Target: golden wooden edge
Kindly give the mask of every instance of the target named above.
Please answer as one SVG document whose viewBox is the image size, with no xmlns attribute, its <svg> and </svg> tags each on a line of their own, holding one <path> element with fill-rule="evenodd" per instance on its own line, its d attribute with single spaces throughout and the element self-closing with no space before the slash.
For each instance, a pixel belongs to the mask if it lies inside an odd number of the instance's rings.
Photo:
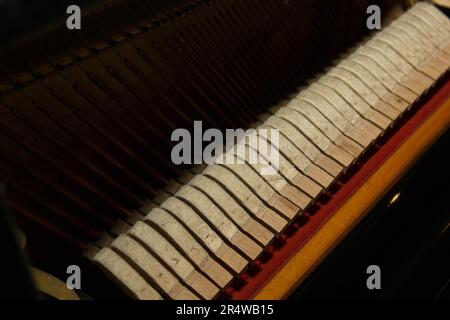
<svg viewBox="0 0 450 320">
<path fill-rule="evenodd" d="M 61 300 L 80 300 L 77 294 L 72 290 L 67 287 L 66 283 L 51 275 L 45 272 L 31 266 L 31 272 L 36 286 L 38 290 L 56 299 Z"/>
<path fill-rule="evenodd" d="M 444 8 L 449 8 L 450 10 L 450 0 L 433 0 L 433 4 L 434 3 L 439 6 L 446 7 Z"/>
<path fill-rule="evenodd" d="M 308 276 L 320 263 L 366 215 L 399 180 L 415 162 L 428 148 L 434 142 L 443 134 L 450 124 L 450 97 L 432 114 L 425 121 L 381 166 L 320 229 L 265 285 L 254 298 L 258 300 L 280 299 L 287 298 L 294 289 L 305 280 Z"/>
</svg>

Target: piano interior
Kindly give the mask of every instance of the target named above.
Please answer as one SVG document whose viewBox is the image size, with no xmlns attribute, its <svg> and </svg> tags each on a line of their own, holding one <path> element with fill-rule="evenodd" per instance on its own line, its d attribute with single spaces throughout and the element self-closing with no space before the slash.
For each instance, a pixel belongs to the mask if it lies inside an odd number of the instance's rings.
<svg viewBox="0 0 450 320">
<path fill-rule="evenodd" d="M 450 123 L 450 22 L 444 0 L 435 5 L 429 1 L 305 0 L 159 0 L 7 1 L 0 1 L 0 178 L 4 208 L 2 241 L 10 253 L 11 296 L 47 299 L 220 299 L 397 298 L 401 297 L 450 298 L 448 253 L 450 245 L 448 127 Z M 274 174 L 262 174 L 261 165 L 235 152 L 235 147 L 222 150 L 239 164 L 198 161 L 175 163 L 172 156 L 179 140 L 173 134 L 179 130 L 195 138 L 201 123 L 201 133 L 225 134 L 231 129 L 251 130 L 257 138 L 274 146 L 278 161 Z M 370 265 L 380 268 L 385 290 L 369 290 Z M 80 28 L 69 28 L 72 11 L 65 10 L 76 2 L 80 11 Z M 66 280 L 81 269 L 81 284 L 73 290 L 66 288 Z M 264 156 L 245 138 L 235 143 Z M 196 145 L 183 155 L 198 155 Z M 369 27 L 380 18 L 381 30 Z M 419 272 L 435 275 L 424 280 Z M 204 147 L 212 138 L 200 140 Z M 267 137 L 262 130 L 277 133 Z"/>
</svg>

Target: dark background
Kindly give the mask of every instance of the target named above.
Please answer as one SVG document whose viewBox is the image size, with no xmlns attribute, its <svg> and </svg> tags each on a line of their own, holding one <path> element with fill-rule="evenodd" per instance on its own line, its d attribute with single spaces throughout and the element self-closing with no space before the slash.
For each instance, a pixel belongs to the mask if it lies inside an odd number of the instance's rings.
<svg viewBox="0 0 450 320">
<path fill-rule="evenodd" d="M 0 0 L 0 19 L 1 23 L 0 36 L 0 47 L 4 44 L 32 30 L 45 26 L 48 22 L 61 17 L 61 12 L 66 12 L 66 8 L 70 5 L 78 5 L 82 6 L 93 1 L 91 0 L 46 0 L 44 5 L 42 0 Z"/>
</svg>

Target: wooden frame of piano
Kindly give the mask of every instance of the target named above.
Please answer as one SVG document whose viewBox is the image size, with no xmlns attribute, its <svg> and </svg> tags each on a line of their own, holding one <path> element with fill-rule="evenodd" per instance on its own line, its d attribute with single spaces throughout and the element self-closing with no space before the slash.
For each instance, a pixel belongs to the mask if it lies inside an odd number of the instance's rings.
<svg viewBox="0 0 450 320">
<path fill-rule="evenodd" d="M 319 206 L 316 212 L 307 213 L 299 218 L 290 231 L 281 236 L 282 242 L 279 246 L 275 244 L 268 248 L 270 258 L 265 263 L 257 262 L 259 271 L 251 276 L 251 271 L 241 276 L 237 289 L 230 288 L 227 293 L 234 299 L 260 299 L 265 300 L 287 298 L 313 271 L 325 258 L 351 231 L 370 211 L 420 157 L 450 126 L 450 83 L 448 73 L 439 84 L 426 95 L 430 100 L 421 99 L 400 122 L 401 127 L 396 131 L 387 135 L 381 145 L 377 145 L 369 151 L 370 158 L 354 172 L 348 173 L 348 180 L 344 184 L 337 182 L 339 186 L 329 201 Z"/>
</svg>

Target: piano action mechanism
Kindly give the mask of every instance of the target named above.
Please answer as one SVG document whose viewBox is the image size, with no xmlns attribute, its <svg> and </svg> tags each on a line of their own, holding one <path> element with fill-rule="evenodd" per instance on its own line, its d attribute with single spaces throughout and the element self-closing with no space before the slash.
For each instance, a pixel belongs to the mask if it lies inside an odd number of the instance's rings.
<svg viewBox="0 0 450 320">
<path fill-rule="evenodd" d="M 378 32 L 368 34 L 366 23 L 368 1 L 202 1 L 123 1 L 91 1 L 83 7 L 82 30 L 70 31 L 59 20 L 2 48 L 0 64 L 0 179 L 8 186 L 7 201 L 27 239 L 27 251 L 34 265 L 63 279 L 66 267 L 75 261 L 86 270 L 86 292 L 94 297 L 107 297 L 112 291 L 139 299 L 285 299 L 313 271 L 448 127 L 450 120 L 448 69 L 450 62 L 450 20 L 433 5 L 421 2 L 398 15 Z M 260 175 L 260 167 L 247 161 L 238 165 L 220 164 L 178 166 L 171 162 L 171 133 L 178 128 L 192 128 L 194 120 L 202 120 L 205 128 L 233 128 L 278 129 L 279 168 L 274 176 Z M 383 13 L 391 9 L 387 2 L 378 1 Z"/>
</svg>

